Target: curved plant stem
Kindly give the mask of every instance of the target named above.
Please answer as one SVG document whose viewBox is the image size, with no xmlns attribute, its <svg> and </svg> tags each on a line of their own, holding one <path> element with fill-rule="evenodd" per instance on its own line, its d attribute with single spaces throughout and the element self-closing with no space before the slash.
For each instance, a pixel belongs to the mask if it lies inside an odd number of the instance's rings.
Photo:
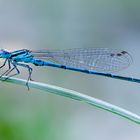
<svg viewBox="0 0 140 140">
<path fill-rule="evenodd" d="M 119 107 L 106 102 L 89 96 L 72 90 L 66 89 L 64 88 L 51 85 L 38 82 L 29 81 L 29 87 L 30 87 L 44 91 L 55 94 L 70 98 L 87 103 L 91 105 L 102 109 L 118 115 L 122 117 L 132 121 L 138 124 L 140 124 L 140 116 L 137 115 L 131 112 Z M 16 78 L 9 78 L 9 79 L 4 82 L 6 82 L 13 83 L 19 85 L 25 86 L 26 84 L 26 80 L 24 80 Z M 2 80 L 7 77 L 4 77 L 0 80 Z"/>
</svg>

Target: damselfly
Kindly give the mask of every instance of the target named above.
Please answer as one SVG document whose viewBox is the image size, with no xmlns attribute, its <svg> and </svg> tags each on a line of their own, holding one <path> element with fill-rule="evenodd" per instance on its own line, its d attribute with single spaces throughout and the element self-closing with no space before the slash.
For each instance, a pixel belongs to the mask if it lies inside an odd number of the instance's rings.
<svg viewBox="0 0 140 140">
<path fill-rule="evenodd" d="M 65 69 L 91 74 L 99 75 L 123 80 L 135 82 L 140 82 L 140 80 L 138 79 L 116 75 L 110 74 L 113 72 L 119 71 L 123 69 L 128 67 L 132 62 L 132 59 L 129 53 L 125 51 L 115 49 L 101 48 L 76 48 L 78 49 L 57 50 L 42 50 L 34 51 L 26 49 L 23 49 L 10 52 L 2 49 L 0 51 L 0 58 L 4 58 L 5 60 L 3 64 L 0 68 L 4 67 L 7 62 L 8 64 L 8 70 L 5 71 L 0 77 L 5 76 L 3 75 L 8 76 L 5 80 L 6 80 L 10 77 L 20 74 L 18 67 L 23 67 L 27 69 L 28 69 L 29 74 L 26 85 L 29 89 L 28 82 L 30 79 L 31 81 L 32 70 L 33 70 L 31 66 L 27 63 L 31 63 L 37 66 L 48 66 L 60 68 Z M 17 70 L 15 74 L 10 74 L 13 70 Z"/>
</svg>

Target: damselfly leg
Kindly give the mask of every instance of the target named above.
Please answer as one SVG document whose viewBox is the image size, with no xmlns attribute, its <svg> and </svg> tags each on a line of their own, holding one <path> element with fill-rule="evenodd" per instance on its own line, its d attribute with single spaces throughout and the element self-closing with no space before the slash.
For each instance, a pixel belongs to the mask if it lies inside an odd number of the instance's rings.
<svg viewBox="0 0 140 140">
<path fill-rule="evenodd" d="M 19 69 L 17 67 L 16 64 L 14 64 L 14 62 L 11 62 L 12 65 L 13 65 L 13 68 L 11 69 L 5 74 L 5 76 L 8 76 L 7 78 L 4 79 L 4 80 L 7 80 L 8 78 L 12 77 L 21 73 L 20 72 Z M 16 70 L 16 73 L 15 74 L 9 75 L 15 69 Z M 9 75 L 9 76 L 8 75 Z"/>
<path fill-rule="evenodd" d="M 8 60 L 7 58 L 2 65 L 1 64 L 0 69 L 5 66 L 5 65 Z"/>
<path fill-rule="evenodd" d="M 27 80 L 26 85 L 29 91 L 29 85 L 28 84 L 29 80 L 33 81 L 31 78 L 32 73 L 32 69 L 29 65 L 18 63 L 14 61 L 10 61 L 9 59 L 6 59 L 3 64 L 4 65 L 0 66 L 0 68 L 4 67 L 8 61 L 8 70 L 6 70 L 2 75 L 1 73 L 0 78 L 2 78 L 2 76 L 6 75 L 4 76 L 9 76 L 4 79 L 1 81 L 5 81 L 9 79 L 9 78 L 17 75 L 21 73 L 20 72 L 18 68 L 16 67 L 19 66 L 20 66 L 28 69 L 29 75 Z M 16 70 L 16 73 L 14 74 L 8 75 L 14 70 Z M 13 67 L 14 68 L 11 68 L 11 64 Z"/>
<path fill-rule="evenodd" d="M 6 59 L 4 63 L 0 68 L 4 67 L 7 61 L 8 61 L 8 68 L 4 73 L 0 75 L 0 78 L 8 73 L 11 68 L 10 60 L 8 59 Z"/>
<path fill-rule="evenodd" d="M 33 81 L 31 77 L 33 69 L 28 65 L 19 63 L 14 63 L 17 65 L 28 69 L 29 75 L 27 80 L 26 85 L 29 91 L 29 83 L 28 85 L 29 81 L 29 80 Z"/>
</svg>

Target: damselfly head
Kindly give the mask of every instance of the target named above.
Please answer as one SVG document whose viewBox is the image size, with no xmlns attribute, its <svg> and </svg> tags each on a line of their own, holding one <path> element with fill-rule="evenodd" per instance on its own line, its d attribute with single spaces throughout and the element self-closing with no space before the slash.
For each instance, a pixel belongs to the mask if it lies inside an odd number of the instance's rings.
<svg viewBox="0 0 140 140">
<path fill-rule="evenodd" d="M 9 52 L 3 49 L 0 49 L 0 58 L 7 58 L 7 57 L 9 54 Z"/>
<path fill-rule="evenodd" d="M 1 53 L 5 50 L 2 49 L 0 49 L 0 53 Z"/>
</svg>

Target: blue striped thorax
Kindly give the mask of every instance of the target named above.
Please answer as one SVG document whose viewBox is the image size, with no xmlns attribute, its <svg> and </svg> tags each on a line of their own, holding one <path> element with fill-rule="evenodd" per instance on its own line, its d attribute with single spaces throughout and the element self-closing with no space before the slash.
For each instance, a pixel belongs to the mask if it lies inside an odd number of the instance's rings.
<svg viewBox="0 0 140 140">
<path fill-rule="evenodd" d="M 11 59 L 17 62 L 20 62 L 18 61 L 23 62 L 28 62 L 34 57 L 29 53 L 32 52 L 26 49 L 21 49 L 23 50 L 18 50 L 11 53 L 10 58 Z"/>
</svg>

